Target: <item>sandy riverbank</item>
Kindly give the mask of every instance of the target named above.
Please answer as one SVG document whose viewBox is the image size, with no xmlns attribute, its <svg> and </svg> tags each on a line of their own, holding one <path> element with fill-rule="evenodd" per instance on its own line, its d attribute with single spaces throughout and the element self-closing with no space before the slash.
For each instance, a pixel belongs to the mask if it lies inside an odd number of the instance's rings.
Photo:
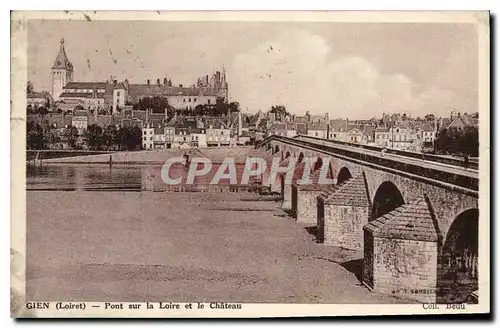
<svg viewBox="0 0 500 328">
<path fill-rule="evenodd" d="M 256 201 L 253 194 L 215 193 L 77 192 L 27 192 L 27 298 L 31 300 L 144 301 L 192 301 L 350 303 L 397 303 L 401 300 L 373 294 L 360 284 L 355 274 L 361 255 L 354 252 L 316 244 L 312 235 L 302 226 L 298 225 L 279 208 L 279 203 Z"/>
</svg>

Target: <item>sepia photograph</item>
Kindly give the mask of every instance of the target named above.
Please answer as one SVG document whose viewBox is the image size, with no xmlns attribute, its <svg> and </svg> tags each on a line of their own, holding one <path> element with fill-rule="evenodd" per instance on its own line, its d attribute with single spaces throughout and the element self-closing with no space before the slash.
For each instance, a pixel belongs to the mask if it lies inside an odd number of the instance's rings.
<svg viewBox="0 0 500 328">
<path fill-rule="evenodd" d="M 12 173 L 11 312 L 12 317 L 171 317 L 260 317 L 464 313 L 490 312 L 489 87 L 489 12 L 145 12 L 79 11 L 37 12 L 14 11 L 11 16 L 11 115 Z"/>
</svg>

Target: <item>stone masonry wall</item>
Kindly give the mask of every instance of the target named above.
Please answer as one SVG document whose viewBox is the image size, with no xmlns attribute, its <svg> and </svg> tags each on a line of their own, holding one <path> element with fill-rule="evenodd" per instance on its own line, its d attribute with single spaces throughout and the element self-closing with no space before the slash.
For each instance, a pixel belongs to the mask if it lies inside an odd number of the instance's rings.
<svg viewBox="0 0 500 328">
<path fill-rule="evenodd" d="M 374 271 L 373 273 L 374 257 L 373 249 L 374 243 L 373 238 L 373 233 L 370 231 L 364 230 L 364 255 L 362 269 L 362 280 L 365 285 L 371 289 L 373 288 L 373 277 Z"/>
<path fill-rule="evenodd" d="M 317 225 L 317 197 L 321 192 L 321 190 L 316 191 L 314 190 L 300 190 L 299 188 L 297 195 L 297 201 L 296 222 L 301 223 L 307 224 L 312 226 Z"/>
<path fill-rule="evenodd" d="M 322 198 L 318 198 L 317 201 L 317 212 L 316 210 L 317 216 L 317 229 L 316 240 L 319 244 L 324 242 L 324 223 L 325 207 Z"/>
<path fill-rule="evenodd" d="M 374 264 L 373 262 L 373 291 L 381 293 L 419 301 L 431 303 L 436 301 L 437 273 L 437 269 L 438 247 L 436 242 L 382 238 L 375 236 L 373 239 Z"/>
<path fill-rule="evenodd" d="M 329 215 L 326 215 L 326 208 L 325 209 L 325 236 L 324 241 L 325 245 L 341 247 L 350 249 L 361 250 L 363 249 L 363 226 L 368 223 L 369 207 L 363 207 L 330 205 L 326 204 Z"/>
<path fill-rule="evenodd" d="M 298 189 L 296 185 L 294 184 L 292 184 L 291 189 L 291 209 L 293 214 L 295 218 L 297 217 L 298 199 Z"/>
<path fill-rule="evenodd" d="M 287 210 L 291 210 L 291 205 L 292 189 L 292 185 L 288 183 L 284 183 L 283 191 L 283 195 L 282 209 Z"/>
</svg>

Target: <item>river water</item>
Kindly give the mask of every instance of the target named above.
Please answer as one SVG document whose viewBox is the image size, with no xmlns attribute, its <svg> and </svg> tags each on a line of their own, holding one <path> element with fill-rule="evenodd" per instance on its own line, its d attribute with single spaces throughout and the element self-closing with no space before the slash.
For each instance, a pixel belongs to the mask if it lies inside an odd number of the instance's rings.
<svg viewBox="0 0 500 328">
<path fill-rule="evenodd" d="M 172 165 L 168 174 L 172 179 L 182 178 L 180 185 L 167 185 L 162 178 L 162 165 L 94 165 L 80 164 L 76 165 L 68 164 L 52 164 L 42 166 L 27 166 L 27 191 L 142 191 L 220 191 L 228 189 L 230 191 L 246 190 L 248 186 L 238 186 L 244 168 L 244 164 L 236 164 L 237 183 L 228 179 L 222 179 L 215 184 L 210 184 L 220 165 L 213 165 L 211 170 L 205 175 L 196 177 L 193 184 L 187 184 L 186 179 L 189 168 L 182 165 Z"/>
</svg>

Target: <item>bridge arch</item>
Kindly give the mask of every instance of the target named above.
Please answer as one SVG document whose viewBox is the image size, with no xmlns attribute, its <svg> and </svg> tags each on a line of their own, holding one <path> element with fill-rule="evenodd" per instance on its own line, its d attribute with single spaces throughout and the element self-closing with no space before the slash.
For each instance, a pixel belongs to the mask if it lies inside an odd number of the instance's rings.
<svg viewBox="0 0 500 328">
<path fill-rule="evenodd" d="M 374 199 L 372 203 L 372 209 L 370 217 L 370 221 L 384 215 L 397 208 L 405 203 L 402 194 L 397 186 L 393 183 L 389 181 L 385 181 L 378 187 L 375 193 Z"/>
<path fill-rule="evenodd" d="M 322 165 L 323 165 L 323 161 L 321 157 L 318 156 L 315 162 L 313 167 L 313 171 L 315 171 L 321 169 Z"/>
<path fill-rule="evenodd" d="M 460 303 L 466 302 L 470 293 L 478 289 L 478 230 L 479 212 L 477 208 L 470 208 L 459 214 L 454 220 L 443 242 L 443 245 L 440 253 L 438 267 L 438 298 L 439 302 Z"/>
<path fill-rule="evenodd" d="M 285 159 L 291 156 L 290 150 L 289 152 L 288 150 L 285 154 L 284 160 Z"/>
<path fill-rule="evenodd" d="M 297 163 L 301 163 L 304 159 L 304 157 L 305 157 L 303 152 L 300 152 L 298 156 Z"/>
<path fill-rule="evenodd" d="M 347 167 L 342 167 L 339 172 L 337 176 L 337 184 L 340 184 L 346 181 L 352 177 L 352 175 L 350 171 Z"/>
</svg>

